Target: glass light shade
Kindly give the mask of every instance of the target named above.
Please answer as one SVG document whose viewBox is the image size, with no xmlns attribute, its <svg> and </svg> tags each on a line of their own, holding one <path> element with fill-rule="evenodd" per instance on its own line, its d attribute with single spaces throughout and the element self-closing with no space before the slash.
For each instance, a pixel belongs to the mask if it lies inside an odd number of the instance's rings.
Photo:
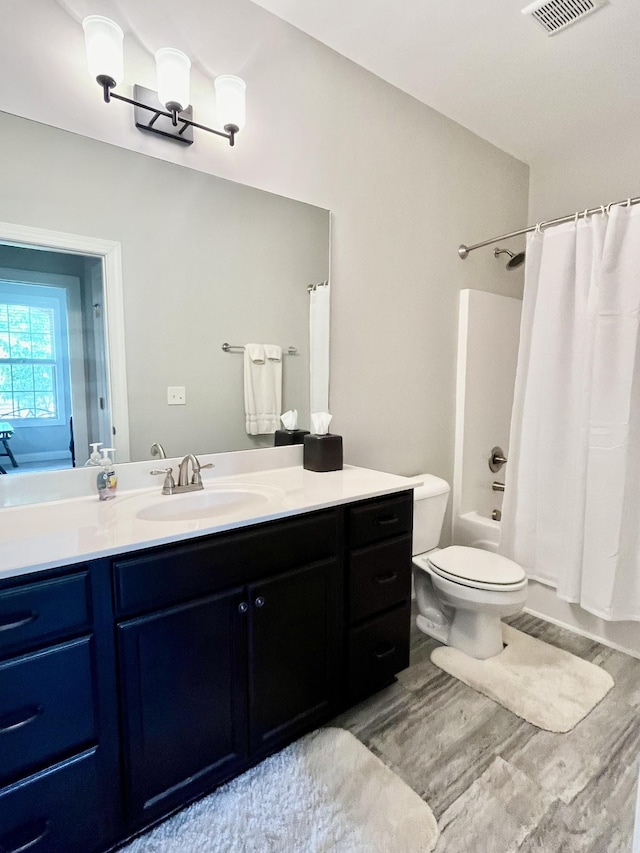
<svg viewBox="0 0 640 853">
<path fill-rule="evenodd" d="M 246 119 L 245 98 L 246 85 L 241 78 L 231 75 L 222 75 L 215 78 L 214 84 L 216 93 L 217 116 L 220 124 L 224 127 L 228 125 L 236 125 L 240 130 L 244 127 Z"/>
<path fill-rule="evenodd" d="M 190 102 L 190 71 L 191 63 L 189 57 L 181 51 L 171 48 L 162 48 L 155 53 L 156 64 L 158 97 L 161 103 L 169 108 L 175 108 L 179 111 L 188 107 Z"/>
<path fill-rule="evenodd" d="M 87 62 L 90 75 L 94 79 L 104 76 L 114 79 L 116 85 L 123 81 L 124 75 L 123 42 L 124 35 L 122 30 L 114 21 L 102 16 L 93 15 L 85 18 L 82 23 L 85 35 L 85 43 Z"/>
</svg>

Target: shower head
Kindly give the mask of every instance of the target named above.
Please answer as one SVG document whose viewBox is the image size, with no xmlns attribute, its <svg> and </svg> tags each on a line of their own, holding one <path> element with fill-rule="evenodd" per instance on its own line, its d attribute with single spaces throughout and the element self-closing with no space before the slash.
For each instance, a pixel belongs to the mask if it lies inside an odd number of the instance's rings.
<svg viewBox="0 0 640 853">
<path fill-rule="evenodd" d="M 521 252 L 516 254 L 508 250 L 500 249 L 496 247 L 494 251 L 494 256 L 496 258 L 505 253 L 509 255 L 509 261 L 507 262 L 506 269 L 511 270 L 516 268 L 523 264 L 525 260 L 525 252 Z"/>
</svg>

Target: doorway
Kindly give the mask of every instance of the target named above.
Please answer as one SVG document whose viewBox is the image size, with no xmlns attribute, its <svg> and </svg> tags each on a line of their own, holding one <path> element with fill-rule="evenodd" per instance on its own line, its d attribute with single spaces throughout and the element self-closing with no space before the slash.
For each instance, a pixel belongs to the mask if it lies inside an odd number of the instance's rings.
<svg viewBox="0 0 640 853">
<path fill-rule="evenodd" d="M 88 443 L 96 440 L 110 446 L 112 434 L 104 321 L 104 290 L 101 258 L 14 245 L 0 245 L 0 437 L 0 466 L 7 473 L 61 469 L 82 466 L 88 457 Z"/>
</svg>

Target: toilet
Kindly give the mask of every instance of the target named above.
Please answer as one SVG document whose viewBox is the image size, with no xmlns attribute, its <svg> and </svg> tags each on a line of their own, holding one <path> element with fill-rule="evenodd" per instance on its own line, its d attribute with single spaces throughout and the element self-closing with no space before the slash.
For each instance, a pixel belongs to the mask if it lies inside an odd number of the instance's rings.
<svg viewBox="0 0 640 853">
<path fill-rule="evenodd" d="M 419 475 L 424 484 L 414 489 L 413 570 L 414 587 L 418 606 L 417 627 L 424 633 L 477 659 L 487 659 L 503 651 L 501 618 L 521 612 L 527 597 L 527 579 L 524 570 L 516 563 L 495 553 L 472 547 L 454 545 L 443 549 L 438 548 L 450 488 L 447 482 L 432 475 Z"/>
</svg>

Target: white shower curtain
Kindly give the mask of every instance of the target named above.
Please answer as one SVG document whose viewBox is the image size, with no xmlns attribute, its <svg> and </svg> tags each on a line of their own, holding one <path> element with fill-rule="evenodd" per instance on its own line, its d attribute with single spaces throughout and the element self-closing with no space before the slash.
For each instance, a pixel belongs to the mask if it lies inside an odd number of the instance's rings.
<svg viewBox="0 0 640 853">
<path fill-rule="evenodd" d="M 330 283 L 316 286 L 310 293 L 310 413 L 327 412 L 329 408 L 329 355 L 330 333 Z"/>
<path fill-rule="evenodd" d="M 640 205 L 611 208 L 610 214 L 602 213 L 531 234 L 528 240 L 524 296 L 500 550 L 522 565 L 530 577 L 557 588 L 557 596 L 607 620 L 640 620 Z"/>
</svg>

